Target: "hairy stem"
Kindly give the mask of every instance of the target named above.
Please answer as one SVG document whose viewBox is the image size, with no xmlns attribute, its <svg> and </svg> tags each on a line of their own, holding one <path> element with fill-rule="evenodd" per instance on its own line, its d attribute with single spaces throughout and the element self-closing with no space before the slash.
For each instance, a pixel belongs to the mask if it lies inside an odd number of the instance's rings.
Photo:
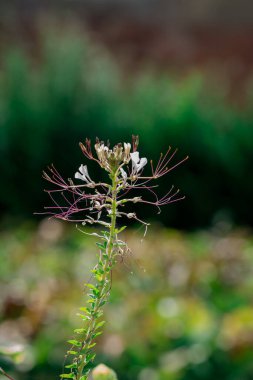
<svg viewBox="0 0 253 380">
<path fill-rule="evenodd" d="M 109 231 L 106 236 L 106 241 L 102 244 L 98 244 L 100 248 L 100 253 L 98 263 L 92 271 L 93 276 L 95 280 L 95 285 L 87 284 L 87 286 L 91 291 L 87 302 L 89 306 L 85 308 L 81 308 L 85 313 L 81 315 L 85 326 L 83 329 L 78 329 L 74 331 L 80 336 L 75 340 L 68 341 L 73 344 L 74 350 L 67 351 L 69 354 L 74 355 L 73 363 L 65 367 L 71 369 L 71 373 L 61 375 L 62 378 L 71 378 L 75 380 L 87 380 L 91 365 L 95 355 L 92 351 L 92 348 L 95 344 L 96 337 L 102 333 L 101 328 L 103 324 L 101 320 L 103 313 L 103 307 L 108 300 L 110 294 L 111 282 L 111 271 L 115 263 L 114 255 L 116 243 L 117 195 L 117 171 L 111 174 L 112 185 L 111 188 L 111 214 L 110 212 L 111 221 Z"/>
</svg>

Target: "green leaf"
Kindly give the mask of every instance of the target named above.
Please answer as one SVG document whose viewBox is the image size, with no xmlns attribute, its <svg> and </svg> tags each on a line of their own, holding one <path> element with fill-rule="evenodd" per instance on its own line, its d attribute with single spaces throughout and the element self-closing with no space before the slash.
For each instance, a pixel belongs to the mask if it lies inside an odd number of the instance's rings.
<svg viewBox="0 0 253 380">
<path fill-rule="evenodd" d="M 97 330 L 98 329 L 103 326 L 104 326 L 105 322 L 106 321 L 102 321 L 97 324 L 96 325 L 95 329 Z"/>
<path fill-rule="evenodd" d="M 65 365 L 65 368 L 70 369 L 74 368 L 75 370 L 77 368 L 77 364 L 76 363 L 72 363 L 74 364 Z"/>
<path fill-rule="evenodd" d="M 78 353 L 78 352 L 73 350 L 69 350 L 68 352 L 67 350 L 67 354 L 72 355 L 77 355 Z"/>
<path fill-rule="evenodd" d="M 75 374 L 74 373 L 70 373 L 68 374 L 61 374 L 60 376 L 61 378 L 70 379 L 74 379 L 75 378 Z"/>
<path fill-rule="evenodd" d="M 82 334 L 86 333 L 87 330 L 83 328 L 77 328 L 79 329 L 75 329 L 74 332 L 74 333 L 78 334 Z"/>
<path fill-rule="evenodd" d="M 84 367 L 85 372 L 86 371 L 94 367 L 93 363 L 92 362 L 88 362 Z"/>
<path fill-rule="evenodd" d="M 88 346 L 89 349 L 94 347 L 96 344 L 95 342 L 93 343 L 92 344 Z"/>
<path fill-rule="evenodd" d="M 86 308 L 88 307 L 80 307 L 79 310 L 82 311 L 86 312 L 86 313 L 90 311 Z"/>
<path fill-rule="evenodd" d="M 122 226 L 121 228 L 117 229 L 115 229 L 116 234 L 118 234 L 125 230 L 127 227 L 128 226 Z"/>
<path fill-rule="evenodd" d="M 91 354 L 87 354 L 86 359 L 87 364 L 88 362 L 93 361 L 96 356 L 96 354 L 94 353 L 89 353 Z"/>
<path fill-rule="evenodd" d="M 86 283 L 85 286 L 93 290 L 96 290 L 97 289 L 95 285 L 94 287 L 94 285 L 90 283 Z"/>
<path fill-rule="evenodd" d="M 97 280 L 98 281 L 102 284 L 104 283 L 103 279 L 102 274 L 96 274 L 95 277 Z"/>
<path fill-rule="evenodd" d="M 98 319 L 102 317 L 104 313 L 103 310 L 98 311 L 95 315 L 96 319 Z M 101 305 L 100 306 L 101 308 Z"/>
<path fill-rule="evenodd" d="M 88 351 L 89 348 L 88 347 L 84 347 L 83 349 L 79 351 L 79 354 L 82 355 L 86 355 Z"/>
<path fill-rule="evenodd" d="M 102 243 L 96 243 L 97 246 L 103 251 L 105 251 L 107 246 L 107 242 L 106 241 L 101 244 Z"/>
<path fill-rule="evenodd" d="M 99 331 L 93 334 L 92 335 L 92 339 L 94 339 L 102 334 L 102 331 Z"/>
<path fill-rule="evenodd" d="M 82 343 L 81 345 L 81 342 L 79 342 L 76 340 L 68 340 L 68 344 L 69 342 L 72 346 L 73 345 L 77 347 L 81 347 Z"/>
</svg>

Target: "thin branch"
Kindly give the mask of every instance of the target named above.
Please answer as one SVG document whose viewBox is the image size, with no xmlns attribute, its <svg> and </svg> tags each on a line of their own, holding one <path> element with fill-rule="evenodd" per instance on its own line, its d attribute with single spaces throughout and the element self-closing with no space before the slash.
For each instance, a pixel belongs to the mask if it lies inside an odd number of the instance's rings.
<svg viewBox="0 0 253 380">
<path fill-rule="evenodd" d="M 14 380 L 14 378 L 13 378 L 4 371 L 2 367 L 0 367 L 0 373 L 1 373 L 6 377 L 11 380 Z"/>
</svg>

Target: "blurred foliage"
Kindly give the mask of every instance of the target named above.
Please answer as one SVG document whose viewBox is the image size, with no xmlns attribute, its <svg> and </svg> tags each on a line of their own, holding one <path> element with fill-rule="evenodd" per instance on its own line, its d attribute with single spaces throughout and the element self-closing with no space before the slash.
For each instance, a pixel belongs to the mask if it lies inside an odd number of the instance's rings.
<svg viewBox="0 0 253 380">
<path fill-rule="evenodd" d="M 141 229 L 122 234 L 133 252 L 122 257 L 113 273 L 113 282 L 111 302 L 106 311 L 105 333 L 98 341 L 96 364 L 103 362 L 115 370 L 120 380 L 212 380 L 216 378 L 226 380 L 250 380 L 253 375 L 252 349 L 253 339 L 252 299 L 253 285 L 253 240 L 249 232 L 241 230 L 221 234 L 218 226 L 208 232 L 185 233 L 159 228 L 154 225 L 143 242 Z M 79 323 L 76 313 L 84 303 L 84 284 L 88 279 L 89 270 L 96 261 L 96 251 L 95 240 L 56 220 L 44 220 L 36 227 L 27 222 L 14 228 L 3 228 L 0 237 L 0 254 L 1 258 L 0 275 L 0 341 L 1 353 L 22 351 L 15 365 L 10 358 L 0 355 L 0 365 L 17 380 L 54 380 L 61 371 L 70 331 Z"/>
<path fill-rule="evenodd" d="M 185 228 L 208 225 L 214 220 L 223 219 L 242 224 L 252 224 L 252 217 L 248 207 L 253 189 L 253 178 L 249 175 L 253 158 L 252 142 L 253 138 L 252 94 L 250 85 L 244 108 L 240 110 L 226 101 L 226 86 L 217 78 L 195 72 L 184 76 L 153 73 L 150 69 L 132 75 L 121 71 L 104 50 L 76 33 L 60 30 L 41 32 L 36 53 L 32 55 L 27 47 L 7 46 L 0 62 L 0 165 L 3 185 L 0 189 L 0 208 L 4 214 L 29 215 L 33 212 L 42 210 L 45 200 L 40 190 L 44 185 L 40 177 L 41 171 L 52 162 L 70 178 L 84 159 L 77 144 L 87 137 L 110 139 L 112 144 L 121 141 L 130 141 L 132 133 L 140 135 L 142 154 L 155 161 L 168 146 L 179 147 L 178 160 L 190 154 L 190 161 L 171 174 L 171 183 L 162 183 L 161 194 L 173 183 L 181 188 L 187 199 L 179 204 L 170 207 L 170 211 L 161 215 L 164 224 Z M 99 175 L 93 167 L 90 175 Z M 146 218 L 149 211 L 140 210 Z"/>
</svg>

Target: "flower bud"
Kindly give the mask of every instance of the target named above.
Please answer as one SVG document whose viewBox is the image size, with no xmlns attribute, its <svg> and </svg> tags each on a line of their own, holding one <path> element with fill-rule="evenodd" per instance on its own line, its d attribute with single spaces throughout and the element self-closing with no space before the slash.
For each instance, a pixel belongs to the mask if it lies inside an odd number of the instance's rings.
<svg viewBox="0 0 253 380">
<path fill-rule="evenodd" d="M 93 380 L 117 380 L 117 376 L 115 372 L 111 369 L 103 364 L 99 364 L 92 372 L 92 374 Z"/>
</svg>

